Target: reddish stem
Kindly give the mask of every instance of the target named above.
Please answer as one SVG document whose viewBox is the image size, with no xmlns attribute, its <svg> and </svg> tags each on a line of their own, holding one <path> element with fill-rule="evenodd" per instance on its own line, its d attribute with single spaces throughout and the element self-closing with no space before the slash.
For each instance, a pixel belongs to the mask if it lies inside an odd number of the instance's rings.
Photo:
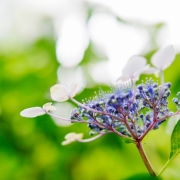
<svg viewBox="0 0 180 180">
<path fill-rule="evenodd" d="M 148 158 L 146 155 L 146 154 L 143 148 L 142 143 L 141 141 L 137 141 L 136 146 L 144 163 L 146 167 L 149 172 L 150 175 L 154 177 L 156 177 L 157 176 Z"/>
</svg>

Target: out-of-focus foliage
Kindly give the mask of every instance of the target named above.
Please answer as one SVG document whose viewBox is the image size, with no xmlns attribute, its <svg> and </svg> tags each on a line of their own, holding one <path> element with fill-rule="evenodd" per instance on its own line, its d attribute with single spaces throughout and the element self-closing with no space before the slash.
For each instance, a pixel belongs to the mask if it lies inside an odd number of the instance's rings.
<svg viewBox="0 0 180 180">
<path fill-rule="evenodd" d="M 97 140 L 87 144 L 75 143 L 65 146 L 60 145 L 65 135 L 70 132 L 74 132 L 79 133 L 84 132 L 87 138 L 89 129 L 83 124 L 74 124 L 68 127 L 58 127 L 49 116 L 44 116 L 31 119 L 24 118 L 19 116 L 20 111 L 26 108 L 36 106 L 40 106 L 50 101 L 49 90 L 51 86 L 57 83 L 57 69 L 59 66 L 56 59 L 55 50 L 55 42 L 53 38 L 43 37 L 32 44 L 21 49 L 14 47 L 13 50 L 5 51 L 0 52 L 0 180 L 55 180 L 59 179 L 66 180 L 95 180 L 134 179 L 139 176 L 132 177 L 137 174 L 146 174 L 147 171 L 134 145 L 123 143 L 119 137 L 113 134 L 109 134 Z M 159 171 L 168 158 L 170 149 L 170 135 L 166 133 L 166 127 L 167 123 L 164 123 L 160 129 L 151 132 L 144 141 L 144 145 L 148 155 L 156 171 Z M 172 93 L 169 100 L 176 96 L 176 93 L 180 90 L 179 85 L 179 67 L 180 55 L 178 54 L 171 67 L 165 70 L 165 80 L 172 83 Z M 98 62 L 102 59 L 95 55 L 90 42 L 90 44 L 85 53 L 83 60 L 80 65 L 83 69 L 84 76 L 92 82 L 91 75 L 87 70 L 90 63 L 94 58 Z M 179 169 L 180 162 L 177 157 L 162 175 L 163 179 L 180 179 Z M 82 99 L 94 96 L 94 92 L 99 90 L 99 87 L 107 91 L 107 86 L 100 84 L 96 84 L 88 88 L 85 88 L 76 98 L 81 101 Z M 146 56 L 149 60 L 153 52 L 150 52 Z M 175 110 L 173 103 L 170 103 L 170 109 Z M 145 78 L 144 74 L 141 79 Z M 155 79 L 157 77 L 151 76 Z"/>
</svg>

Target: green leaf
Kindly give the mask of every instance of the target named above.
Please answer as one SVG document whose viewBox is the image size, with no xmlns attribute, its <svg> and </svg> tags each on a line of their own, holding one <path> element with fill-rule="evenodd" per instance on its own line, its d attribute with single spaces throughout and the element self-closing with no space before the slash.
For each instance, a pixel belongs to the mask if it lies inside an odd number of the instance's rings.
<svg viewBox="0 0 180 180">
<path fill-rule="evenodd" d="M 159 177 L 152 177 L 148 174 L 136 174 L 138 175 L 134 175 L 130 177 L 126 178 L 126 180 L 161 180 L 161 178 Z"/>
<path fill-rule="evenodd" d="M 180 151 L 180 119 L 175 126 L 171 136 L 171 150 L 169 159 L 173 158 L 172 157 L 177 155 Z"/>
<path fill-rule="evenodd" d="M 171 150 L 170 154 L 169 159 L 163 167 L 159 173 L 158 176 L 160 176 L 164 171 L 170 163 L 180 152 L 180 121 L 179 119 L 175 126 L 171 136 Z"/>
</svg>

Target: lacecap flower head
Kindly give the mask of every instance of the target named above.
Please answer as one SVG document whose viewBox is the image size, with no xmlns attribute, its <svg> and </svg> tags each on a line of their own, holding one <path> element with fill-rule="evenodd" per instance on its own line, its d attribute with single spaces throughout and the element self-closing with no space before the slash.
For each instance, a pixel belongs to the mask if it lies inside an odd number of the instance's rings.
<svg viewBox="0 0 180 180">
<path fill-rule="evenodd" d="M 158 51 L 153 55 L 151 60 L 153 67 L 150 67 L 147 63 L 145 58 L 140 56 L 133 56 L 128 61 L 122 72 L 122 76 L 117 80 L 121 83 L 111 87 L 109 91 L 105 92 L 102 90 L 95 97 L 85 101 L 79 102 L 74 98 L 77 90 L 77 83 L 74 83 L 69 87 L 63 84 L 56 84 L 50 89 L 51 97 L 55 102 L 63 102 L 69 100 L 78 105 L 72 111 L 69 119 L 58 116 L 52 113 L 56 109 L 50 102 L 42 106 L 44 107 L 34 107 L 23 110 L 20 114 L 24 117 L 29 117 L 31 118 L 47 114 L 60 120 L 69 121 L 73 123 L 82 123 L 86 124 L 90 130 L 90 135 L 95 135 L 94 137 L 86 139 L 82 139 L 83 135 L 82 133 L 68 133 L 61 145 L 66 145 L 75 141 L 82 142 L 89 142 L 109 133 L 114 133 L 116 134 L 127 142 L 130 142 L 135 144 L 149 172 L 152 176 L 156 176 L 156 174 L 148 160 L 142 145 L 142 141 L 147 134 L 152 130 L 158 129 L 162 123 L 170 117 L 177 115 L 180 115 L 180 92 L 172 100 L 178 111 L 174 112 L 170 111 L 168 107 L 168 99 L 171 93 L 170 89 L 172 84 L 168 82 L 164 82 L 164 77 L 163 72 L 173 61 L 176 54 L 172 45 Z M 139 78 L 142 73 L 152 74 L 153 73 L 160 74 L 161 80 L 161 84 L 159 84 L 155 81 L 151 79 L 144 81 L 137 85 L 135 83 Z M 177 148 L 171 152 L 171 156 L 175 152 L 180 150 Z M 173 144 L 172 149 L 175 147 Z"/>
<path fill-rule="evenodd" d="M 159 128 L 159 125 L 166 120 L 166 116 L 170 114 L 168 107 L 168 103 L 167 98 L 169 97 L 171 84 L 166 82 L 163 86 L 160 86 L 152 80 L 150 80 L 143 83 L 132 89 L 131 85 L 120 86 L 112 87 L 110 92 L 101 92 L 98 97 L 92 100 L 83 103 L 84 106 L 89 108 L 93 110 L 82 107 L 77 108 L 72 111 L 71 116 L 72 121 L 76 119 L 80 121 L 87 120 L 88 126 L 94 133 L 98 133 L 112 131 L 116 131 L 124 136 L 135 138 L 139 138 L 147 132 L 148 128 L 155 129 Z"/>
</svg>

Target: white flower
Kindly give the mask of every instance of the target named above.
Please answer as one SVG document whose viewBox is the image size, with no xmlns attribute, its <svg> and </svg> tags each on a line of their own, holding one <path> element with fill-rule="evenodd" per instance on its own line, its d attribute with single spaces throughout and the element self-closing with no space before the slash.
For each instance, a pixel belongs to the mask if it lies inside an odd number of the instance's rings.
<svg viewBox="0 0 180 180">
<path fill-rule="evenodd" d="M 73 83 L 70 87 L 70 88 L 67 86 L 63 84 L 57 84 L 52 87 L 51 87 L 50 91 L 51 95 L 51 97 L 54 101 L 61 102 L 68 100 L 70 97 L 74 97 L 75 96 L 78 84 L 77 83 Z"/>
<path fill-rule="evenodd" d="M 148 64 L 147 66 L 146 59 L 144 57 L 138 56 L 132 56 L 128 61 L 122 72 L 122 76 L 120 78 L 119 77 L 117 81 L 121 80 L 122 81 L 126 81 L 130 79 L 138 80 L 136 79 L 138 79 L 140 74 L 146 69 L 150 66 Z"/>
<path fill-rule="evenodd" d="M 32 118 L 46 114 L 46 112 L 57 110 L 55 109 L 57 108 L 51 105 L 53 103 L 45 103 L 47 104 L 43 105 L 43 108 L 39 107 L 33 107 L 25 109 L 24 110 L 20 112 L 20 115 L 23 117 Z"/>
<path fill-rule="evenodd" d="M 164 70 L 168 67 L 170 66 L 173 61 L 175 57 L 175 51 L 173 47 L 173 46 L 170 45 L 163 49 L 161 49 L 158 51 L 152 56 L 151 61 L 154 66 L 155 67 L 150 67 L 147 69 L 143 71 L 143 73 L 148 74 L 153 74 L 153 73 L 157 76 L 159 73 L 160 72 Z"/>
<path fill-rule="evenodd" d="M 156 52 L 152 57 L 151 61 L 154 66 L 160 71 L 164 70 L 165 69 L 170 66 L 173 61 L 175 57 L 175 51 L 173 47 L 174 46 L 169 46 Z"/>
<path fill-rule="evenodd" d="M 72 133 L 68 133 L 65 137 L 65 141 L 62 142 L 62 145 L 66 145 L 71 143 L 75 141 L 82 140 L 83 136 L 83 134 L 82 133 L 76 134 L 78 133 L 70 132 Z"/>
<path fill-rule="evenodd" d="M 20 115 L 24 117 L 31 118 L 32 118 L 46 114 L 45 110 L 40 107 L 31 107 L 33 108 L 28 108 L 22 111 L 21 111 Z"/>
<path fill-rule="evenodd" d="M 47 103 L 43 105 L 43 109 L 47 112 L 51 111 L 55 111 L 57 108 L 51 105 L 53 104 L 50 102 L 48 103 Z"/>
</svg>

